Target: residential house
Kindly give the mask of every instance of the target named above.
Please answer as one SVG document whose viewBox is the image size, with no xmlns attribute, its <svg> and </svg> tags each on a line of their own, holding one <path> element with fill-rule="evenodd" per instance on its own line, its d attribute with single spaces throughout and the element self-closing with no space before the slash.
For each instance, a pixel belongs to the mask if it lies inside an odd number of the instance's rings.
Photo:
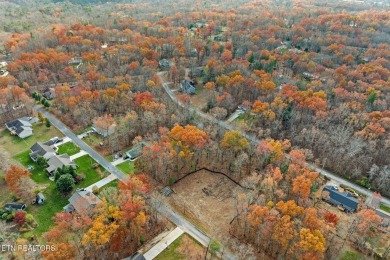
<svg viewBox="0 0 390 260">
<path fill-rule="evenodd" d="M 42 193 L 38 193 L 36 196 L 36 201 L 34 201 L 38 204 L 44 204 L 45 202 L 45 198 L 43 194 Z"/>
<path fill-rule="evenodd" d="M 353 196 L 350 192 L 344 191 L 340 191 L 337 187 L 331 186 L 325 186 L 323 190 L 323 199 L 333 205 L 342 207 L 346 212 L 355 212 L 357 209 L 359 204 L 359 200 Z"/>
<path fill-rule="evenodd" d="M 71 166 L 74 168 L 78 167 L 77 166 L 70 158 L 67 154 L 63 154 L 61 155 L 55 155 L 50 158 L 47 163 L 48 163 L 49 167 L 46 168 L 47 173 L 48 171 L 49 176 L 54 176 L 55 171 L 58 169 L 63 167 L 64 166 Z"/>
<path fill-rule="evenodd" d="M 180 85 L 179 88 L 182 93 L 187 94 L 195 94 L 196 89 L 195 88 L 194 83 L 188 80 L 184 80 Z"/>
<path fill-rule="evenodd" d="M 67 63 L 70 65 L 80 65 L 82 62 L 82 58 L 80 57 L 74 57 Z"/>
<path fill-rule="evenodd" d="M 94 123 L 91 129 L 97 133 L 103 136 L 104 137 L 106 137 L 114 133 L 116 128 L 116 124 L 115 123 L 111 125 L 107 128 L 104 128 L 99 126 L 95 124 Z"/>
<path fill-rule="evenodd" d="M 7 129 L 11 132 L 12 135 L 16 135 L 21 138 L 25 138 L 31 136 L 33 133 L 32 123 L 31 118 L 24 117 L 19 119 L 13 120 L 7 123 L 6 124 Z"/>
<path fill-rule="evenodd" d="M 130 158 L 128 159 L 133 160 L 137 158 L 142 155 L 143 151 L 143 148 L 148 145 L 147 144 L 146 142 L 140 142 L 140 143 L 136 145 L 131 149 L 125 153 L 125 155 L 124 159 Z"/>
<path fill-rule="evenodd" d="M 159 66 L 163 68 L 169 68 L 173 66 L 174 64 L 174 62 L 170 60 L 166 59 L 163 59 L 159 61 Z"/>
<path fill-rule="evenodd" d="M 33 161 L 37 161 L 38 157 L 41 156 L 47 160 L 56 155 L 56 151 L 50 146 L 51 142 L 52 141 L 49 141 L 44 143 L 38 142 L 36 143 L 30 148 L 31 152 L 29 155 L 30 157 Z"/>
<path fill-rule="evenodd" d="M 55 98 L 56 97 L 55 90 L 54 88 L 46 88 L 48 89 L 44 90 L 43 95 L 46 99 L 50 100 Z"/>
<path fill-rule="evenodd" d="M 82 215 L 92 215 L 94 209 L 101 201 L 96 195 L 91 192 L 84 189 L 78 189 L 69 199 L 69 203 L 68 205 L 64 207 L 64 211 L 67 212 L 71 213 L 72 212 L 76 212 Z"/>
<path fill-rule="evenodd" d="M 10 212 L 20 210 L 24 210 L 26 208 L 26 204 L 14 202 L 10 202 L 12 203 L 6 203 L 4 207 L 6 211 L 10 213 Z"/>
</svg>

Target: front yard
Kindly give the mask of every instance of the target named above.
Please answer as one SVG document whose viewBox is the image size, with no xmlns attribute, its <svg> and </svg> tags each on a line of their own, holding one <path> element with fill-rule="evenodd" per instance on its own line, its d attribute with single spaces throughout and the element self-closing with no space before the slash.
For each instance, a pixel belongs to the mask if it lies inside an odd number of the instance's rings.
<svg viewBox="0 0 390 260">
<path fill-rule="evenodd" d="M 68 142 L 68 143 L 63 144 L 59 146 L 58 145 L 58 149 L 57 153 L 60 154 L 65 154 L 65 153 L 69 155 L 70 156 L 78 153 L 79 151 L 80 153 L 80 148 L 77 146 L 72 142 Z"/>
<path fill-rule="evenodd" d="M 127 174 L 133 174 L 134 172 L 134 163 L 135 162 L 127 160 L 129 161 L 126 161 L 116 166 L 116 167 L 124 173 Z"/>
</svg>

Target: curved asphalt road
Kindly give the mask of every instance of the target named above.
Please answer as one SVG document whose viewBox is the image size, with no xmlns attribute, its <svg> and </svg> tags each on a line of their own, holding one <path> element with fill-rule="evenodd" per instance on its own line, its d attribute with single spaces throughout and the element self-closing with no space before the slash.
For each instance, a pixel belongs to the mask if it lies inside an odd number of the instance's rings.
<svg viewBox="0 0 390 260">
<path fill-rule="evenodd" d="M 115 175 L 122 181 L 126 182 L 129 179 L 126 175 L 114 166 L 98 153 L 92 148 L 79 138 L 69 129 L 60 121 L 51 114 L 41 107 L 34 105 L 34 109 L 40 112 L 58 129 L 66 136 L 70 138 L 73 142 L 83 150 L 89 154 L 94 160 L 105 168 L 109 172 Z"/>
<path fill-rule="evenodd" d="M 189 107 L 178 100 L 175 95 L 169 87 L 168 83 L 165 82 L 162 76 L 165 72 L 159 72 L 157 74 L 160 80 L 165 91 L 176 104 L 188 110 L 192 113 L 196 112 L 198 116 L 220 126 L 221 127 L 226 129 L 230 131 L 232 130 L 236 130 L 242 133 L 243 136 L 256 145 L 260 144 L 260 140 L 253 136 L 243 133 L 239 130 L 234 128 L 233 126 L 228 124 L 200 111 L 197 109 Z M 356 190 L 361 193 L 367 196 L 372 196 L 373 192 L 360 186 L 338 176 L 330 172 L 316 166 L 310 163 L 306 163 L 306 166 L 331 179 L 336 183 L 345 185 Z M 381 202 L 386 205 L 390 207 L 390 199 L 383 196 Z"/>
</svg>

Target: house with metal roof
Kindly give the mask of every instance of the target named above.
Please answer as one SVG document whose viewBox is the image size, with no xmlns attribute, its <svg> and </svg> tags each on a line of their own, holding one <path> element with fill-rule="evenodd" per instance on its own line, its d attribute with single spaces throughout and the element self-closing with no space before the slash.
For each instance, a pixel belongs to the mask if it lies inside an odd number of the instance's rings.
<svg viewBox="0 0 390 260">
<path fill-rule="evenodd" d="M 82 215 L 90 215 L 92 214 L 94 209 L 98 204 L 102 202 L 96 195 L 91 192 L 84 189 L 78 189 L 69 199 L 69 203 L 68 205 L 64 207 L 64 211 L 67 212 L 71 213 L 72 212 L 76 212 Z"/>
<path fill-rule="evenodd" d="M 130 160 L 134 160 L 140 156 L 141 156 L 143 152 L 143 148 L 148 145 L 147 144 L 146 142 L 140 142 L 140 143 L 136 145 L 131 149 L 125 153 L 125 159 L 129 158 Z"/>
<path fill-rule="evenodd" d="M 359 204 L 359 200 L 356 198 L 350 193 L 346 191 L 340 191 L 337 187 L 331 186 L 325 186 L 323 190 L 323 199 L 333 205 L 342 207 L 346 212 L 355 212 L 357 209 Z M 329 193 L 329 195 L 324 195 L 325 191 Z"/>
<path fill-rule="evenodd" d="M 18 119 L 14 120 L 13 120 L 5 124 L 7 129 L 11 132 L 12 135 L 16 135 L 20 137 L 21 138 L 25 138 L 31 136 L 33 133 L 32 123 L 29 118 L 26 117 Z"/>
<path fill-rule="evenodd" d="M 74 168 L 78 167 L 77 166 L 75 162 L 73 162 L 67 154 L 64 154 L 60 155 L 55 155 L 49 159 L 47 163 L 48 163 L 49 167 L 46 168 L 47 173 L 48 171 L 49 176 L 54 176 L 55 171 L 58 169 L 63 167 L 64 166 L 71 166 Z"/>
<path fill-rule="evenodd" d="M 56 155 L 56 151 L 50 146 L 45 143 L 39 142 L 37 142 L 30 148 L 31 152 L 29 155 L 32 160 L 35 161 L 38 159 L 38 156 L 41 156 L 48 160 L 52 157 Z"/>
</svg>

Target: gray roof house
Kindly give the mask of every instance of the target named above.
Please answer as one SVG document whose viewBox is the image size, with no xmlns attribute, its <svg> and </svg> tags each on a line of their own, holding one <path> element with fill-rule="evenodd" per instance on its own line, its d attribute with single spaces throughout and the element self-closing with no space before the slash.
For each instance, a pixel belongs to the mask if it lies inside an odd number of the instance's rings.
<svg viewBox="0 0 390 260">
<path fill-rule="evenodd" d="M 49 159 L 47 163 L 48 163 L 49 167 L 46 168 L 47 172 L 48 172 L 49 176 L 53 176 L 55 171 L 59 168 L 61 168 L 64 166 L 71 166 L 75 168 L 77 167 L 76 163 L 73 162 L 67 154 L 63 154 L 61 155 L 55 155 Z"/>
<path fill-rule="evenodd" d="M 56 151 L 49 145 L 47 145 L 51 143 L 51 141 L 43 143 L 39 142 L 36 143 L 30 148 L 31 152 L 29 155 L 32 160 L 35 161 L 38 159 L 38 156 L 41 156 L 48 160 L 52 157 L 56 155 Z"/>
<path fill-rule="evenodd" d="M 323 199 L 327 201 L 331 204 L 337 206 L 341 206 L 347 212 L 355 212 L 357 209 L 359 204 L 359 200 L 352 195 L 351 193 L 344 191 L 339 191 L 336 187 L 332 186 L 325 186 L 323 190 L 323 192 L 329 192 L 329 197 L 323 197 Z"/>
<path fill-rule="evenodd" d="M 36 196 L 36 203 L 39 204 L 44 204 L 45 200 L 45 198 L 43 194 L 42 193 L 38 193 Z"/>
<path fill-rule="evenodd" d="M 188 80 L 184 80 L 180 85 L 179 88 L 182 93 L 187 94 L 195 94 L 195 90 L 194 83 Z"/>
<path fill-rule="evenodd" d="M 95 124 L 94 123 L 91 129 L 100 135 L 103 135 L 101 136 L 106 137 L 114 133 L 116 128 L 116 124 L 115 123 L 111 125 L 106 129 L 101 127 L 100 127 Z"/>
<path fill-rule="evenodd" d="M 19 136 L 21 138 L 25 138 L 31 136 L 33 133 L 32 123 L 30 118 L 26 117 L 18 119 L 14 120 L 13 120 L 5 124 L 7 128 L 11 133 L 11 134 Z"/>
<path fill-rule="evenodd" d="M 172 67 L 174 64 L 174 62 L 170 60 L 166 59 L 161 59 L 159 62 L 159 66 L 162 67 Z"/>
<path fill-rule="evenodd" d="M 101 201 L 96 195 L 89 191 L 82 189 L 78 189 L 69 199 L 69 203 L 68 205 L 64 207 L 64 211 L 69 213 L 73 212 L 77 212 L 82 215 L 91 215 L 93 212 L 93 210 Z"/>
<path fill-rule="evenodd" d="M 24 210 L 26 208 L 26 204 L 14 202 L 9 203 L 5 204 L 4 208 L 9 212 L 10 212 L 18 210 Z"/>
</svg>

